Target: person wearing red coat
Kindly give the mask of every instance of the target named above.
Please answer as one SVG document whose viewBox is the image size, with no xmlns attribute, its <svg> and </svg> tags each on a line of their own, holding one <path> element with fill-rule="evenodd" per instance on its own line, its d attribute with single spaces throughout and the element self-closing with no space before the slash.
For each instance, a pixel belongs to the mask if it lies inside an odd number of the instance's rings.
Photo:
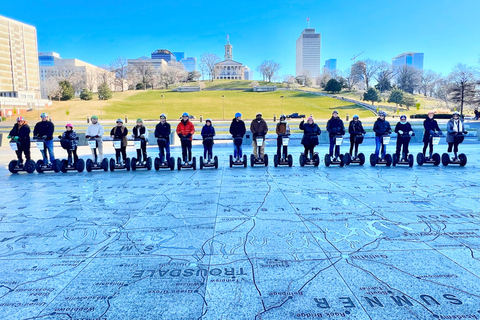
<svg viewBox="0 0 480 320">
<path fill-rule="evenodd" d="M 193 135 L 195 131 L 195 128 L 193 124 L 189 119 L 189 113 L 183 113 L 181 122 L 177 126 L 176 132 L 181 140 L 182 152 L 182 157 L 184 162 L 187 163 L 192 160 L 192 145 Z"/>
</svg>

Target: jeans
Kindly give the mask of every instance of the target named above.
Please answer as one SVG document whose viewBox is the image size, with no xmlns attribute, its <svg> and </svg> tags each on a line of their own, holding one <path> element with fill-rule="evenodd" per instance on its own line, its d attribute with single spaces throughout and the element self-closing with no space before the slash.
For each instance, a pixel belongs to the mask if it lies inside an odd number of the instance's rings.
<svg viewBox="0 0 480 320">
<path fill-rule="evenodd" d="M 380 150 L 381 147 L 381 151 L 382 159 L 385 159 L 386 153 L 386 145 L 382 145 L 382 141 L 383 137 L 381 136 L 376 136 L 375 139 L 376 147 L 375 152 L 375 154 L 378 158 Z"/>
<path fill-rule="evenodd" d="M 213 155 L 213 145 L 204 145 L 204 159 L 208 160 L 209 162 L 212 159 Z"/>
<path fill-rule="evenodd" d="M 242 158 L 243 154 L 242 156 L 242 145 L 237 146 L 237 145 L 234 144 L 234 157 L 235 159 L 239 159 Z"/>
<path fill-rule="evenodd" d="M 457 142 L 452 142 L 454 143 L 449 142 L 448 145 L 448 152 L 452 152 L 452 148 L 453 148 L 453 152 L 454 152 L 456 156 L 457 151 L 458 153 L 458 149 L 459 143 Z"/>
<path fill-rule="evenodd" d="M 67 151 L 68 157 L 68 164 L 71 165 L 72 163 L 72 156 L 73 158 L 73 164 L 76 164 L 78 162 L 77 147 L 76 147 L 72 150 L 68 149 Z"/>
<path fill-rule="evenodd" d="M 127 157 L 126 154 L 126 146 L 123 146 L 119 149 L 115 149 L 117 162 L 120 163 L 120 154 L 122 157 L 122 159 L 124 163 Z"/>
<path fill-rule="evenodd" d="M 330 140 L 329 155 L 332 156 L 334 155 L 334 147 L 335 149 L 335 157 L 338 157 L 340 153 L 340 146 L 337 146 L 336 143 L 336 137 L 334 136 L 330 136 L 329 138 Z"/>
<path fill-rule="evenodd" d="M 186 140 L 182 139 L 181 141 L 182 151 L 182 157 L 184 162 L 191 161 L 192 159 L 192 141 L 190 140 Z"/>
<path fill-rule="evenodd" d="M 48 164 L 47 154 L 47 150 L 48 152 L 51 164 L 55 160 L 54 153 L 54 149 L 53 140 L 47 140 L 49 141 L 45 141 L 45 146 L 46 150 L 41 150 L 41 154 L 42 154 L 44 164 Z"/>
</svg>

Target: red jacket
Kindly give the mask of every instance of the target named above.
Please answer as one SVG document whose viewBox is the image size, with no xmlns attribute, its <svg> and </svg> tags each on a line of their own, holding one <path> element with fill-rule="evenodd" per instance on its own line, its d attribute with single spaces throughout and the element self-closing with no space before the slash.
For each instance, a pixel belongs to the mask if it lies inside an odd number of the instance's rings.
<svg viewBox="0 0 480 320">
<path fill-rule="evenodd" d="M 193 135 L 195 131 L 195 129 L 194 125 L 191 121 L 187 120 L 187 121 L 185 124 L 182 120 L 177 126 L 176 133 L 181 135 L 186 136 L 189 134 L 191 135 L 190 138 L 191 141 L 193 139 Z"/>
</svg>

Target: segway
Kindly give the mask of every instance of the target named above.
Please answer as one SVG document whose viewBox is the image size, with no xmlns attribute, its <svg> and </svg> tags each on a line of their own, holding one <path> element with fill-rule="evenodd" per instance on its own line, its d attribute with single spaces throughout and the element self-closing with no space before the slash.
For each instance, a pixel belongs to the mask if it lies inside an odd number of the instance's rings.
<svg viewBox="0 0 480 320">
<path fill-rule="evenodd" d="M 26 160 L 25 164 L 21 163 L 20 164 L 18 160 L 11 160 L 9 164 L 8 168 L 11 173 L 25 172 L 29 173 L 33 173 L 35 170 L 35 162 L 32 160 Z M 21 152 L 21 145 L 19 141 L 11 140 L 9 144 L 10 144 L 11 149 L 16 152 Z"/>
<path fill-rule="evenodd" d="M 437 166 L 439 165 L 441 161 L 441 157 L 438 153 L 430 154 L 429 157 L 425 157 L 425 155 L 421 152 L 417 154 L 417 164 L 421 166 L 421 165 L 426 164 L 434 164 L 432 165 Z M 440 135 L 438 134 L 433 134 L 435 135 L 430 135 L 430 139 L 431 143 L 435 146 L 439 144 L 440 140 Z"/>
<path fill-rule="evenodd" d="M 331 165 L 338 165 L 342 168 L 345 164 L 344 155 L 340 154 L 332 159 L 330 155 L 331 154 L 325 154 L 324 160 L 326 168 L 327 167 Z M 335 149 L 340 147 L 343 141 L 343 136 L 341 135 L 337 135 L 334 137 L 335 141 Z M 334 150 L 335 154 L 336 153 L 335 151 L 337 150 Z"/>
<path fill-rule="evenodd" d="M 238 155 L 234 158 L 233 154 L 232 156 L 231 154 L 229 157 L 229 163 L 230 167 L 237 166 L 244 166 L 246 169 L 247 165 L 247 155 L 243 155 L 243 158 Z M 238 146 L 242 145 L 243 141 L 243 137 L 234 137 L 233 139 L 234 145 Z"/>
<path fill-rule="evenodd" d="M 147 170 L 151 170 L 153 165 L 153 161 L 151 157 L 147 157 L 147 159 L 143 159 L 143 161 L 140 161 L 134 157 L 132 157 L 130 165 L 133 172 L 137 169 L 142 169 L 146 168 Z M 142 139 L 136 138 L 134 140 L 134 145 L 136 150 L 141 150 L 141 147 Z"/>
<path fill-rule="evenodd" d="M 38 160 L 36 163 L 36 170 L 38 173 L 42 173 L 46 172 L 53 171 L 57 174 L 60 170 L 60 162 L 57 158 L 52 162 L 54 163 L 49 163 L 45 164 L 43 160 Z M 46 160 L 47 158 L 47 149 L 45 141 L 46 140 L 42 137 L 37 137 L 39 136 L 33 138 L 36 140 L 36 144 L 37 148 L 41 151 L 43 157 L 44 156 Z"/>
<path fill-rule="evenodd" d="M 212 160 L 208 160 L 208 161 L 201 156 L 200 155 L 199 162 L 200 169 L 207 168 L 213 168 L 218 169 L 218 157 L 216 156 L 215 155 L 212 162 Z M 204 142 L 212 143 L 213 146 L 213 137 L 206 137 L 204 140 Z"/>
<path fill-rule="evenodd" d="M 344 157 L 345 165 L 355 164 L 359 164 L 361 167 L 365 162 L 365 154 L 356 152 L 353 158 L 349 153 L 346 153 Z M 364 139 L 364 134 L 354 135 L 354 144 L 362 144 Z"/>
<path fill-rule="evenodd" d="M 392 164 L 393 166 L 400 165 L 408 165 L 409 167 L 413 167 L 414 161 L 414 157 L 412 154 L 408 154 L 402 149 L 402 154 L 400 158 L 398 158 L 396 153 L 393 154 L 393 160 Z M 401 136 L 401 139 L 406 140 L 407 145 L 410 143 L 411 137 L 409 133 L 405 133 L 401 135 L 399 137 Z M 412 136 L 416 135 L 413 132 Z"/>
<path fill-rule="evenodd" d="M 71 171 L 83 172 L 85 168 L 85 161 L 82 159 L 78 159 L 77 163 L 74 163 L 71 154 L 70 156 L 69 154 L 68 159 L 64 159 L 60 161 L 60 171 L 64 173 Z M 70 150 L 71 146 L 70 140 L 66 139 L 61 139 L 60 141 L 62 148 L 66 150 Z M 77 136 L 75 140 L 80 140 Z"/>
<path fill-rule="evenodd" d="M 300 155 L 299 159 L 299 163 L 301 167 L 308 166 L 313 166 L 318 167 L 320 162 L 320 160 L 319 156 L 317 152 L 314 152 L 313 157 L 309 158 L 307 158 L 303 152 Z"/>
<path fill-rule="evenodd" d="M 180 157 L 177 158 L 177 169 L 180 170 L 183 168 L 184 169 L 191 169 L 196 170 L 196 156 L 195 158 L 193 155 L 191 163 L 190 161 L 188 161 L 184 163 Z M 185 140 L 190 140 L 190 138 L 183 137 L 180 139 Z"/>
<path fill-rule="evenodd" d="M 289 136 L 288 135 L 284 135 L 283 137 L 282 135 L 282 149 L 284 149 L 281 157 L 279 158 L 277 154 L 274 155 L 274 167 L 281 166 L 287 166 L 292 167 L 293 163 L 293 159 L 292 155 L 288 153 Z M 287 156 L 285 159 L 285 154 L 288 154 Z"/>
<path fill-rule="evenodd" d="M 385 159 L 379 157 L 372 153 L 370 157 L 370 162 L 371 166 L 380 165 L 386 165 L 388 168 L 392 163 L 392 157 L 390 154 L 386 154 Z M 390 143 L 390 136 L 388 135 L 384 135 L 383 134 L 381 143 L 380 154 L 384 147 Z"/>
<path fill-rule="evenodd" d="M 120 155 L 117 159 L 112 158 L 109 163 L 110 167 L 110 171 L 120 170 L 125 169 L 130 172 L 131 164 L 130 158 L 126 157 L 128 158 L 122 160 Z M 120 150 L 122 146 L 122 140 L 120 139 L 115 139 L 114 138 L 113 143 L 115 150 Z"/>
<path fill-rule="evenodd" d="M 86 160 L 85 169 L 86 167 L 87 172 L 91 172 L 93 170 L 99 170 L 108 171 L 108 161 L 105 157 L 100 164 L 98 161 L 98 157 L 97 153 L 98 143 L 96 139 L 92 137 L 86 137 L 89 138 L 88 143 L 91 150 L 93 150 L 94 156 L 94 161 L 90 158 Z"/>
<path fill-rule="evenodd" d="M 160 159 L 160 157 L 156 157 L 154 161 L 154 164 L 155 170 L 163 169 L 167 169 L 174 170 L 175 166 L 175 162 L 173 156 L 168 159 L 166 159 L 166 155 L 165 154 L 165 159 Z M 164 138 L 157 138 L 157 141 L 159 148 L 165 148 L 166 144 L 166 139 Z"/>
<path fill-rule="evenodd" d="M 261 154 L 261 148 L 265 142 L 264 140 L 264 136 L 258 136 L 257 135 L 256 140 L 258 151 L 258 158 L 254 158 L 256 157 L 252 154 L 251 153 L 250 161 L 251 167 L 254 167 L 256 165 L 261 165 L 268 166 L 268 154 L 265 153 L 262 159 Z"/>
<path fill-rule="evenodd" d="M 457 164 L 463 167 L 467 164 L 467 157 L 466 155 L 462 153 L 457 156 L 457 152 L 454 152 L 454 157 L 452 158 L 449 157 L 448 153 L 443 153 L 442 156 L 442 163 L 444 166 L 448 166 L 450 164 Z M 464 140 L 465 136 L 468 132 L 465 132 L 461 133 L 457 133 L 454 138 L 455 143 L 461 144 Z"/>
</svg>

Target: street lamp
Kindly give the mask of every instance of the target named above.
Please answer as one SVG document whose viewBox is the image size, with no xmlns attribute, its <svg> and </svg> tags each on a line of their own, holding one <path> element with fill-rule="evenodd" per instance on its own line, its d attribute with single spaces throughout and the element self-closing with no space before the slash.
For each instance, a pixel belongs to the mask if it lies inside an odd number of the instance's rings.
<svg viewBox="0 0 480 320">
<path fill-rule="evenodd" d="M 282 114 L 284 114 L 283 110 L 284 108 L 284 99 L 283 101 L 284 97 L 283 95 L 281 96 L 280 96 L 282 104 L 281 111 Z"/>
<path fill-rule="evenodd" d="M 162 100 L 162 105 L 163 113 L 165 114 L 164 98 L 164 97 L 163 93 L 161 96 Z"/>
<path fill-rule="evenodd" d="M 223 120 L 225 120 L 225 95 L 222 95 L 223 103 Z"/>
</svg>

